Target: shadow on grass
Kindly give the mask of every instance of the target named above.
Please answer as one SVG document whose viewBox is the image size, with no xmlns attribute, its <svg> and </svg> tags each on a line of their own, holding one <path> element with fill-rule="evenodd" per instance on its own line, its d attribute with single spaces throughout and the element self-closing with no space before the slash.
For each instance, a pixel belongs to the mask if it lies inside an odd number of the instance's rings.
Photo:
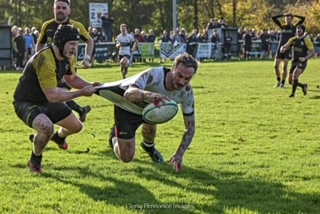
<svg viewBox="0 0 320 214">
<path fill-rule="evenodd" d="M 314 96 L 310 96 L 310 99 L 320 99 L 320 95 L 316 95 Z"/>
<path fill-rule="evenodd" d="M 98 179 L 104 182 L 113 183 L 102 187 L 89 184 L 77 179 L 68 179 L 58 174 L 44 173 L 43 176 L 66 184 L 70 184 L 80 188 L 82 192 L 97 201 L 103 201 L 108 204 L 134 211 L 145 213 L 184 213 L 188 212 L 225 213 L 226 209 L 240 212 L 245 209 L 261 213 L 291 213 L 295 212 L 312 213 L 320 206 L 320 194 L 305 194 L 294 192 L 290 192 L 286 186 L 279 182 L 266 182 L 260 179 L 249 178 L 240 173 L 224 171 L 214 171 L 210 172 L 184 166 L 182 173 L 174 173 L 172 168 L 169 164 L 158 165 L 154 165 L 148 160 L 135 159 L 138 165 L 129 170 L 131 174 L 147 181 L 157 181 L 157 183 L 168 186 L 168 189 L 180 189 L 177 195 L 181 195 L 181 204 L 177 203 L 177 197 L 171 201 L 166 203 L 159 201 L 149 189 L 140 184 L 126 180 L 129 177 L 110 174 L 103 174 L 99 172 L 90 170 L 86 167 L 55 167 L 55 170 L 63 172 L 68 171 L 79 174 L 84 178 L 88 176 Z M 185 204 L 183 198 L 187 198 L 190 192 L 203 196 L 207 200 L 214 199 L 212 204 L 194 199 L 191 201 L 198 201 L 193 204 Z M 148 209 L 145 205 L 153 205 L 162 206 L 162 209 Z M 178 182 L 184 179 L 187 180 L 188 185 Z M 180 208 L 173 210 L 172 205 Z"/>
</svg>

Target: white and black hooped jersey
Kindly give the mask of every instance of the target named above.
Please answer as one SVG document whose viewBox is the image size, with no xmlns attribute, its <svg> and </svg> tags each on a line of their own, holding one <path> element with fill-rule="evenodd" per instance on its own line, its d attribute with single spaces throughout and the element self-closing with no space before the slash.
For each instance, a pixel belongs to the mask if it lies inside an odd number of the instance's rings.
<svg viewBox="0 0 320 214">
<path fill-rule="evenodd" d="M 134 42 L 135 42 L 135 38 L 130 34 L 126 34 L 126 35 L 119 34 L 116 39 L 117 43 L 117 44 L 121 44 L 121 47 L 119 49 L 119 55 L 131 55 L 131 48 Z"/>
<path fill-rule="evenodd" d="M 131 102 L 123 97 L 124 93 L 129 86 L 133 85 L 138 88 L 147 91 L 162 94 L 167 96 L 174 101 L 180 105 L 181 110 L 184 115 L 192 115 L 194 112 L 194 96 L 192 87 L 188 83 L 184 88 L 180 90 L 168 91 L 165 86 L 165 79 L 167 73 L 171 70 L 163 67 L 156 67 L 145 71 L 133 76 L 126 79 L 115 82 L 105 84 L 99 87 L 98 88 L 97 94 L 109 100 L 119 107 L 127 111 L 132 113 L 141 115 L 143 108 L 149 103 L 143 102 Z"/>
</svg>

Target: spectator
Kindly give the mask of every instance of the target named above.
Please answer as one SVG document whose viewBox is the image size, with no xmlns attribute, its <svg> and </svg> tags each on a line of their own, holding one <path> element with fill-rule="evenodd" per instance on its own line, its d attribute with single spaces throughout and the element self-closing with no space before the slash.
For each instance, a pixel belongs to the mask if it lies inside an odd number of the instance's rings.
<svg viewBox="0 0 320 214">
<path fill-rule="evenodd" d="M 221 28 L 227 28 L 228 26 L 228 25 L 224 18 L 222 17 L 218 22 Z"/>
<path fill-rule="evenodd" d="M 96 52 L 96 44 L 100 44 L 98 43 L 102 42 L 102 37 L 100 33 L 98 32 L 96 28 L 89 27 L 88 30 L 88 31 L 94 42 L 94 45 L 91 57 L 90 64 L 91 62 L 91 67 L 95 66 L 94 65 L 95 58 Z"/>
<path fill-rule="evenodd" d="M 268 57 L 269 46 L 270 36 L 268 34 L 266 29 L 263 29 L 259 37 L 261 41 L 261 48 L 262 52 L 261 57 L 263 59 Z"/>
<path fill-rule="evenodd" d="M 146 41 L 149 43 L 154 43 L 155 41 L 155 37 L 154 32 L 151 28 L 149 31 L 149 33 L 146 38 Z M 152 53 L 154 53 L 154 45 L 152 45 L 152 47 L 150 51 Z M 150 61 L 153 62 L 154 60 L 153 56 L 152 58 L 149 58 L 149 63 Z"/>
<path fill-rule="evenodd" d="M 212 18 L 214 19 L 210 19 L 210 21 L 207 25 L 206 30 L 215 29 L 215 28 L 219 28 L 222 26 L 218 23 L 218 19 L 216 18 Z"/>
<path fill-rule="evenodd" d="M 188 36 L 187 41 L 188 41 L 187 46 L 187 52 L 194 57 L 195 57 L 195 56 L 194 52 L 196 48 L 196 44 L 197 40 L 198 31 L 197 29 L 193 29 L 193 30 L 190 36 Z"/>
<path fill-rule="evenodd" d="M 16 70 L 16 66 L 17 54 L 15 46 L 15 40 L 14 42 L 16 35 L 17 37 L 18 31 L 18 27 L 14 25 L 13 27 L 12 25 L 11 31 L 11 35 L 12 41 L 11 39 L 12 47 L 13 47 L 12 50 L 12 66 L 14 70 Z"/>
<path fill-rule="evenodd" d="M 34 38 L 31 34 L 31 31 L 29 27 L 26 27 L 25 30 L 24 39 L 26 44 L 27 52 L 26 57 L 26 61 L 28 61 L 31 57 L 35 51 L 35 47 Z"/>
<path fill-rule="evenodd" d="M 245 31 L 245 35 L 244 33 L 242 40 L 243 38 L 243 59 L 245 60 L 249 60 L 250 58 L 250 54 L 252 46 L 252 37 L 250 33 L 249 29 L 246 28 Z"/>
<path fill-rule="evenodd" d="M 143 43 L 147 41 L 146 40 L 145 37 L 141 34 L 139 29 L 137 27 L 134 32 L 134 37 L 137 42 L 136 50 L 137 52 L 133 54 L 133 59 L 134 57 L 133 61 L 143 62 L 142 61 L 143 59 L 141 57 L 141 50 L 140 50 L 138 45 L 139 43 Z"/>
<path fill-rule="evenodd" d="M 164 30 L 162 35 L 160 36 L 161 42 L 170 42 L 171 40 L 170 36 L 167 30 Z"/>
<path fill-rule="evenodd" d="M 187 43 L 187 36 L 185 28 L 182 28 L 179 33 L 180 36 L 182 40 L 182 43 Z"/>
<path fill-rule="evenodd" d="M 144 39 L 144 42 L 147 42 L 147 36 L 145 32 L 146 31 L 141 31 L 141 35 Z"/>
<path fill-rule="evenodd" d="M 106 41 L 108 42 L 112 42 L 113 35 L 112 30 L 113 25 L 114 21 L 114 18 L 109 16 L 109 13 L 106 13 L 103 17 L 101 13 L 99 13 L 98 16 L 98 18 L 100 18 L 102 22 L 103 36 L 104 36 Z"/>
<path fill-rule="evenodd" d="M 201 34 L 201 38 L 203 43 L 207 43 L 209 40 L 208 31 L 204 29 L 202 33 Z"/>
<path fill-rule="evenodd" d="M 175 46 L 177 46 L 179 44 L 183 43 L 184 40 L 183 39 L 180 35 L 180 31 L 178 27 L 176 30 L 175 28 L 174 34 L 170 37 L 171 39 L 172 44 Z"/>
<path fill-rule="evenodd" d="M 320 52 L 320 34 L 317 34 L 316 38 L 315 39 L 315 48 L 317 56 L 319 56 Z"/>
<path fill-rule="evenodd" d="M 141 34 L 139 29 L 137 27 L 135 30 L 134 37 L 137 41 L 138 43 L 142 42 L 146 42 L 146 41 L 145 37 Z"/>
<path fill-rule="evenodd" d="M 37 36 L 36 33 L 37 29 L 34 27 L 32 27 L 31 30 L 31 35 L 32 35 L 34 40 L 34 44 L 37 44 L 37 40 L 39 36 L 39 31 Z"/>
<path fill-rule="evenodd" d="M 219 37 L 218 30 L 216 29 L 214 29 L 209 41 L 212 43 L 213 43 L 212 51 L 212 55 L 214 59 L 215 58 L 216 52 L 218 49 L 218 44 L 220 41 L 220 35 Z"/>
<path fill-rule="evenodd" d="M 231 58 L 231 50 L 233 38 L 228 34 L 227 34 L 224 39 L 223 50 L 224 55 L 224 59 L 229 61 Z"/>
<path fill-rule="evenodd" d="M 14 48 L 16 52 L 17 56 L 16 69 L 19 70 L 23 70 L 24 65 L 24 61 L 26 50 L 26 43 L 24 37 L 22 28 L 18 28 L 18 33 L 14 39 Z"/>
</svg>

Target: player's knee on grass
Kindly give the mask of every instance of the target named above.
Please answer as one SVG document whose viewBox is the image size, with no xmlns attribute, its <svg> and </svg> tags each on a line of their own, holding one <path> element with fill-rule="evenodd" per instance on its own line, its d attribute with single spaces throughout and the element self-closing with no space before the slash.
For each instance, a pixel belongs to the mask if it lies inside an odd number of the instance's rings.
<svg viewBox="0 0 320 214">
<path fill-rule="evenodd" d="M 121 139 L 118 138 L 118 156 L 122 162 L 123 161 L 125 163 L 131 162 L 133 160 L 135 153 L 135 139 L 131 139 L 127 140 Z"/>
</svg>

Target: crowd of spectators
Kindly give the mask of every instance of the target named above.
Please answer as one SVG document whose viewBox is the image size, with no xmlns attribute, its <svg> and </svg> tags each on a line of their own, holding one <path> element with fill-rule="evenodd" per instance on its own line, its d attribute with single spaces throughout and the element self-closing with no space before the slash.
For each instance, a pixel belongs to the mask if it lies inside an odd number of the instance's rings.
<svg viewBox="0 0 320 214">
<path fill-rule="evenodd" d="M 15 25 L 11 28 L 12 43 L 13 51 L 12 57 L 13 65 L 13 69 L 18 70 L 23 70 L 25 64 L 28 60 L 35 52 L 35 46 L 37 42 L 37 40 L 39 36 L 39 32 L 35 27 L 29 28 L 31 27 L 26 27 L 23 31 L 23 28 Z"/>
<path fill-rule="evenodd" d="M 222 31 L 218 29 L 229 28 L 229 26 L 226 20 L 222 18 L 211 18 L 207 25 L 202 31 L 195 29 L 188 33 L 185 28 L 177 28 L 171 31 L 165 30 L 158 36 L 156 36 L 154 30 L 150 29 L 146 31 L 137 28 L 131 33 L 138 42 L 139 43 L 153 43 L 157 42 L 170 43 L 174 46 L 180 43 L 187 43 L 187 50 L 190 54 L 194 53 L 195 44 L 200 43 L 213 43 L 213 51 L 216 51 L 220 45 L 222 53 L 221 59 L 230 60 L 232 54 L 233 56 L 246 60 L 256 57 L 265 59 L 274 57 L 275 52 L 280 36 L 280 30 L 271 30 L 263 29 L 259 31 L 255 29 L 243 28 L 238 28 L 238 32 L 236 36 L 238 42 L 234 41 L 232 36 L 228 34 L 220 35 Z M 12 30 L 13 64 L 14 69 L 18 70 L 22 70 L 26 62 L 32 55 L 35 51 L 35 45 L 39 36 L 39 31 L 34 27 L 26 27 L 24 30 L 20 27 L 13 25 Z M 103 20 L 103 26 L 100 28 L 89 27 L 88 30 L 96 45 L 103 42 L 114 42 L 114 35 L 118 34 L 112 32 L 112 26 L 114 21 L 113 17 L 109 17 L 109 13 L 104 16 L 99 17 Z M 309 33 L 308 37 L 314 42 L 318 55 L 320 52 L 320 33 L 315 36 Z M 232 46 L 237 46 L 237 48 L 232 48 Z M 94 63 L 94 57 L 91 61 Z M 145 59 L 140 59 L 141 61 L 145 61 Z"/>
</svg>

